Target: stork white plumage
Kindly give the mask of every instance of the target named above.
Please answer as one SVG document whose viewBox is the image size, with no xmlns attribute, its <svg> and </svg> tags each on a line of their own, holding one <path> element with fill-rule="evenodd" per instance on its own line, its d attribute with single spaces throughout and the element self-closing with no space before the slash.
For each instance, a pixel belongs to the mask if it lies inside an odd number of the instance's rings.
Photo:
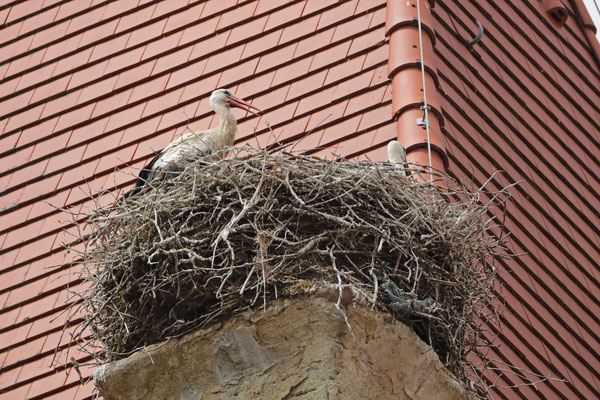
<svg viewBox="0 0 600 400">
<path fill-rule="evenodd" d="M 406 150 L 404 146 L 399 142 L 395 140 L 393 140 L 388 143 L 387 151 L 388 153 L 388 158 L 390 162 L 399 166 L 404 167 L 407 161 L 406 154 Z"/>
<path fill-rule="evenodd" d="M 404 146 L 399 142 L 395 140 L 393 140 L 388 143 L 387 151 L 388 153 L 388 160 L 398 168 L 405 168 L 405 176 L 410 176 L 410 171 L 409 173 L 406 155 L 406 150 Z"/>
<path fill-rule="evenodd" d="M 197 132 L 190 131 L 186 132 L 172 142 L 160 152 L 140 171 L 138 179 L 133 188 L 123 196 L 128 197 L 141 191 L 144 186 L 156 179 L 163 179 L 181 170 L 186 162 L 190 162 L 200 157 L 213 154 L 218 158 L 223 158 L 226 154 L 220 150 L 233 145 L 237 129 L 237 120 L 231 111 L 231 107 L 237 107 L 257 115 L 261 110 L 247 102 L 234 96 L 229 90 L 219 89 L 212 92 L 209 103 L 220 119 L 219 125 L 214 128 Z"/>
</svg>

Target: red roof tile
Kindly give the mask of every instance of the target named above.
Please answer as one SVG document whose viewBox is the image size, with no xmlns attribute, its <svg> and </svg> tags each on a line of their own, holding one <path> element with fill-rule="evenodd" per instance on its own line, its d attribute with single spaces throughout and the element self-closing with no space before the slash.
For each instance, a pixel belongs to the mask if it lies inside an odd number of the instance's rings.
<svg viewBox="0 0 600 400">
<path fill-rule="evenodd" d="M 102 4 L 98 5 L 93 5 L 85 11 L 88 11 L 73 18 L 70 18 L 69 25 L 67 29 L 67 35 L 75 32 L 80 32 L 93 25 L 99 22 L 103 19 L 107 7 Z M 65 3 L 65 8 L 67 8 L 71 5 Z"/>
<path fill-rule="evenodd" d="M 0 396 L 2 396 L 6 398 L 6 399 L 17 398 L 23 398 L 23 399 L 27 398 L 27 394 L 31 386 L 31 382 L 23 386 L 20 386 L 14 389 L 8 389 L 8 391 L 4 393 L 0 394 Z"/>
<path fill-rule="evenodd" d="M 0 375 L 0 387 L 1 387 L 5 388 L 13 385 L 17 382 L 18 376 L 21 371 L 22 366 L 8 371 L 4 372 Z M 8 353 L 4 353 L 7 354 L 8 356 Z"/>
</svg>

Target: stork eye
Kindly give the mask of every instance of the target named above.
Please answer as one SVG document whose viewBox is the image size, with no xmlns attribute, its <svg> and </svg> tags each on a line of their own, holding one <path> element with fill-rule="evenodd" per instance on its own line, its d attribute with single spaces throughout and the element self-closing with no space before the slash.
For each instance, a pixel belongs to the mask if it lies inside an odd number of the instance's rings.
<svg viewBox="0 0 600 400">
<path fill-rule="evenodd" d="M 224 90 L 224 94 L 230 97 L 232 96 L 232 93 L 230 91 L 226 90 Z"/>
</svg>

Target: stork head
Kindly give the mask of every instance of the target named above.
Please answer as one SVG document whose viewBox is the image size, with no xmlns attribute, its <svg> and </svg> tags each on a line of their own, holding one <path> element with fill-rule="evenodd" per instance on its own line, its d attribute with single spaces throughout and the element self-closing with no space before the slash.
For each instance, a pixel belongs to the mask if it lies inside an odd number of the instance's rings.
<svg viewBox="0 0 600 400">
<path fill-rule="evenodd" d="M 256 115 L 262 111 L 256 107 L 245 101 L 241 99 L 234 96 L 229 90 L 225 89 L 218 89 L 213 91 L 210 98 L 210 104 L 213 108 L 220 107 L 224 106 L 228 108 L 237 107 L 252 113 Z"/>
</svg>

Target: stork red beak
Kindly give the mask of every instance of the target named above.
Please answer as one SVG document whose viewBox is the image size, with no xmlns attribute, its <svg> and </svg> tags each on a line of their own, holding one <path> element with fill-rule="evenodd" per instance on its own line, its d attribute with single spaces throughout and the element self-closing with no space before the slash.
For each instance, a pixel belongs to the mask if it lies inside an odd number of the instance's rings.
<svg viewBox="0 0 600 400">
<path fill-rule="evenodd" d="M 240 108 L 248 112 L 258 115 L 258 113 L 262 113 L 262 110 L 261 110 L 247 102 L 241 99 L 232 96 L 229 100 L 231 106 Z M 253 111 L 253 110 L 253 109 L 257 111 Z"/>
</svg>

